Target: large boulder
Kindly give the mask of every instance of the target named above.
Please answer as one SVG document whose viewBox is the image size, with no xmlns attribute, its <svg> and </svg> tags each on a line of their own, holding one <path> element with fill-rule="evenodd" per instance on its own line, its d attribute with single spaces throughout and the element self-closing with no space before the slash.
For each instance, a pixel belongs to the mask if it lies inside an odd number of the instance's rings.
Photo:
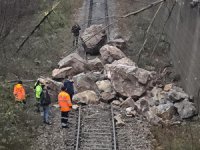
<svg viewBox="0 0 200 150">
<path fill-rule="evenodd" d="M 82 92 L 88 90 L 92 90 L 98 93 L 98 88 L 96 84 L 96 79 L 98 78 L 94 76 L 96 75 L 93 75 L 92 71 L 91 73 L 85 73 L 87 74 L 83 73 L 79 74 L 73 77 L 74 85 L 75 88 L 77 92 Z"/>
<path fill-rule="evenodd" d="M 93 81 L 97 82 L 98 81 L 105 80 L 106 76 L 105 78 L 105 75 L 100 72 L 96 71 L 90 71 L 92 72 L 88 72 L 86 73 L 88 77 L 92 79 Z"/>
<path fill-rule="evenodd" d="M 108 45 L 104 45 L 100 50 L 100 55 L 101 53 L 102 59 L 103 59 L 105 63 L 111 63 L 116 60 L 118 60 L 122 58 L 126 57 L 124 53 L 119 49 L 117 47 Z"/>
<path fill-rule="evenodd" d="M 73 102 L 77 103 L 86 104 L 98 104 L 99 102 L 99 101 L 98 97 L 94 91 L 88 90 L 83 92 L 82 92 L 74 95 L 73 98 Z"/>
<path fill-rule="evenodd" d="M 197 114 L 197 111 L 194 105 L 195 104 L 191 102 L 187 99 L 184 100 L 180 102 L 175 103 L 174 105 L 177 109 L 179 116 L 183 119 L 189 118 L 192 117 Z"/>
<path fill-rule="evenodd" d="M 52 90 L 56 91 L 60 91 L 62 86 L 63 86 L 63 83 L 55 81 L 50 78 L 42 78 L 42 77 L 38 79 L 40 82 L 47 86 Z"/>
<path fill-rule="evenodd" d="M 109 103 L 113 101 L 115 99 L 116 95 L 116 93 L 114 92 L 103 92 L 99 95 L 101 96 L 101 101 L 105 103 Z"/>
<path fill-rule="evenodd" d="M 120 64 L 112 63 L 114 64 L 109 64 L 105 65 L 104 70 L 105 73 L 108 78 L 110 79 L 114 89 L 117 92 L 121 95 L 127 97 L 139 97 L 146 91 L 145 86 L 148 82 L 150 80 L 150 76 L 151 72 L 139 68 L 134 65 L 128 65 Z M 140 75 L 142 76 L 139 76 Z"/>
<path fill-rule="evenodd" d="M 55 79 L 63 79 L 67 77 L 73 73 L 71 73 L 72 67 L 66 67 L 64 68 L 58 69 L 54 69 L 52 72 L 52 77 Z"/>
<path fill-rule="evenodd" d="M 81 36 L 82 44 L 86 52 L 92 55 L 100 54 L 99 53 L 99 51 L 102 46 L 106 43 L 107 37 L 106 32 L 102 24 L 98 25 L 93 25 L 88 28 L 87 27 Z"/>
<path fill-rule="evenodd" d="M 94 71 L 99 71 L 103 70 L 103 65 L 100 59 L 97 57 L 97 58 L 90 60 L 88 60 L 88 66 L 89 70 Z"/>
<path fill-rule="evenodd" d="M 49 78 L 39 78 L 38 80 L 42 83 L 50 88 L 49 91 L 50 96 L 52 100 L 57 100 L 57 97 L 60 91 L 62 86 L 63 86 L 63 83 L 55 81 Z"/>
<path fill-rule="evenodd" d="M 97 81 L 96 84 L 100 92 L 112 92 L 113 90 L 111 82 L 108 80 L 104 80 L 100 81 Z"/>
<path fill-rule="evenodd" d="M 58 64 L 59 68 L 69 67 L 73 68 L 70 71 L 70 76 L 73 76 L 80 73 L 85 72 L 89 69 L 88 68 L 86 61 L 76 53 L 73 53 L 69 55 L 61 60 Z"/>
</svg>

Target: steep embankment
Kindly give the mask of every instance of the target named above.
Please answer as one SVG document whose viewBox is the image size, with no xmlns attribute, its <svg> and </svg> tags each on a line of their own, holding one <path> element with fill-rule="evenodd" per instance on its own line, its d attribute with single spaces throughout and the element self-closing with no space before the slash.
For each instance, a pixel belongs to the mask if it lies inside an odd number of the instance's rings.
<svg viewBox="0 0 200 150">
<path fill-rule="evenodd" d="M 34 139 L 37 134 L 36 127 L 42 123 L 40 115 L 34 112 L 34 102 L 33 83 L 25 83 L 25 87 L 27 92 L 27 104 L 25 108 L 22 108 L 14 103 L 14 99 L 12 95 L 13 84 L 5 82 L 5 80 L 15 80 L 19 78 L 23 80 L 26 79 L 34 79 L 39 76 L 49 74 L 51 70 L 63 54 L 66 51 L 70 49 L 71 41 L 71 34 L 70 29 L 73 22 L 74 12 L 81 4 L 79 0 L 75 2 L 71 0 L 67 1 L 61 1 L 59 5 L 56 7 L 54 12 L 50 14 L 46 20 L 41 23 L 41 24 L 23 45 L 20 50 L 18 48 L 40 22 L 45 15 L 58 2 L 55 0 L 40 1 L 22 0 L 18 1 L 14 0 L 2 0 L 0 3 L 1 10 L 0 15 L 0 69 L 0 119 L 1 117 L 0 126 L 0 149 L 29 149 L 30 144 Z"/>
</svg>

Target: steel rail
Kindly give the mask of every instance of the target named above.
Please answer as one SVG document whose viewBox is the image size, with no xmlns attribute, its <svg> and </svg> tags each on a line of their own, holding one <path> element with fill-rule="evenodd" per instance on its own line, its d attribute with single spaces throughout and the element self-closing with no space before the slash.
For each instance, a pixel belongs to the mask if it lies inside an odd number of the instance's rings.
<svg viewBox="0 0 200 150">
<path fill-rule="evenodd" d="M 112 136 L 113 142 L 112 140 L 113 150 L 117 150 L 116 132 L 114 117 L 113 109 L 112 105 L 110 105 L 111 107 L 111 116 L 112 126 L 112 130 L 113 138 Z M 81 132 L 80 134 L 81 130 L 81 107 L 80 105 L 79 110 L 78 123 L 77 132 L 76 141 L 76 145 L 75 150 L 78 150 L 80 147 L 80 140 Z M 89 7 L 88 22 L 88 26 L 87 24 L 88 28 L 90 26 L 92 22 L 92 18 L 93 4 L 93 0 L 90 0 L 89 3 Z M 108 1 L 106 0 L 104 1 L 105 7 L 105 23 L 106 25 L 109 24 L 109 20 L 108 15 L 109 17 L 108 8 Z M 107 33 L 109 36 L 110 32 L 109 29 L 107 29 Z"/>
<path fill-rule="evenodd" d="M 106 25 L 109 25 L 109 18 L 108 5 L 108 0 L 104 0 L 105 8 L 105 21 Z M 107 43 L 110 39 L 110 35 L 109 37 L 110 33 L 109 26 L 107 29 Z"/>
<path fill-rule="evenodd" d="M 92 21 L 92 17 L 93 5 L 93 0 L 90 0 L 89 7 L 88 21 L 88 23 L 87 27 L 90 27 Z"/>
<path fill-rule="evenodd" d="M 81 106 L 79 106 L 78 112 L 79 110 L 78 114 L 79 112 L 78 121 L 77 134 L 76 141 L 76 145 L 75 150 L 78 150 L 80 145 L 79 140 L 80 142 L 80 134 L 81 120 Z"/>
<path fill-rule="evenodd" d="M 116 135 L 115 123 L 114 118 L 113 107 L 111 103 L 111 112 L 112 122 L 113 136 L 113 144 L 114 150 L 117 150 L 117 146 Z"/>
</svg>

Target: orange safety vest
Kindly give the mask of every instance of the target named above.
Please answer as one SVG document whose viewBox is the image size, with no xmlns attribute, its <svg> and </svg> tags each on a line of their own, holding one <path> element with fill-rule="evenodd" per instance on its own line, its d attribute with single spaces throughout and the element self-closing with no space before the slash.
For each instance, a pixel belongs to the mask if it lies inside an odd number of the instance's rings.
<svg viewBox="0 0 200 150">
<path fill-rule="evenodd" d="M 14 90 L 13 93 L 15 97 L 16 101 L 21 101 L 25 100 L 25 90 L 22 84 L 17 84 L 14 86 Z"/>
<path fill-rule="evenodd" d="M 60 111 L 65 112 L 67 112 L 71 110 L 72 103 L 71 102 L 70 96 L 67 92 L 63 91 L 61 91 L 58 96 L 58 102 L 60 107 Z"/>
</svg>

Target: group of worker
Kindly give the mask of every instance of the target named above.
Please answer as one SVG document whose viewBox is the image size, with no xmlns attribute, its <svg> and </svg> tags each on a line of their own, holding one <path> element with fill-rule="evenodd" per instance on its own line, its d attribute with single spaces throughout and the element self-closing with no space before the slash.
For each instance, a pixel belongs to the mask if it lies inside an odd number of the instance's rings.
<svg viewBox="0 0 200 150">
<path fill-rule="evenodd" d="M 61 123 L 63 128 L 67 128 L 68 126 L 67 121 L 68 123 L 68 113 L 72 108 L 72 103 L 71 101 L 74 94 L 73 82 L 69 81 L 71 80 L 67 80 L 64 82 L 64 86 L 61 88 L 61 92 L 58 95 L 58 103 L 60 108 L 61 114 Z M 41 112 L 40 111 L 41 106 L 43 109 L 43 115 L 44 123 L 48 125 L 50 125 L 51 124 L 49 120 L 49 112 L 50 108 L 51 100 L 49 93 L 49 87 L 43 84 L 38 80 L 35 84 L 34 89 L 35 93 L 36 103 L 37 112 Z M 26 96 L 25 89 L 23 85 L 22 81 L 18 81 L 18 83 L 14 86 L 14 90 L 13 93 L 15 97 L 16 102 L 22 104 L 26 104 Z M 72 28 L 71 31 L 73 35 L 73 46 L 78 46 L 79 33 L 81 29 L 77 22 Z"/>
<path fill-rule="evenodd" d="M 73 82 L 69 80 L 64 81 L 64 85 L 61 89 L 60 93 L 58 95 L 58 103 L 60 108 L 61 116 L 61 124 L 62 128 L 68 128 L 68 114 L 69 112 L 72 108 L 72 103 L 71 101 L 74 94 L 74 91 Z M 51 101 L 51 96 L 50 98 L 49 90 L 50 88 L 46 85 L 37 80 L 34 87 L 36 102 L 36 104 L 37 112 L 41 112 L 40 111 L 41 106 L 43 109 L 43 120 L 45 124 L 50 125 L 51 125 L 50 121 L 49 120 L 49 113 Z M 25 89 L 23 85 L 22 81 L 18 81 L 18 82 L 14 87 L 13 93 L 15 97 L 16 102 L 22 104 L 26 104 L 26 94 Z"/>
</svg>

